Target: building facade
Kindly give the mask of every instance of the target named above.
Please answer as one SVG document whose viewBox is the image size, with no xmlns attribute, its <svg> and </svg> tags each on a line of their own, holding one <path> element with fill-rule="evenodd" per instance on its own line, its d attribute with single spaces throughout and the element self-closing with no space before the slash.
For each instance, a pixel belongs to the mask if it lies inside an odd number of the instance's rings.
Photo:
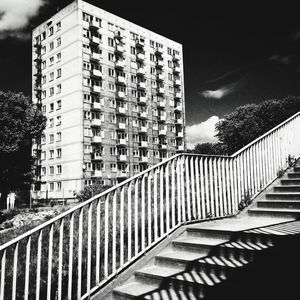
<svg viewBox="0 0 300 300">
<path fill-rule="evenodd" d="M 87 3 L 82 1 L 75 1 L 60 11 L 51 18 L 33 30 L 32 44 L 33 50 L 32 78 L 33 101 L 38 104 L 47 118 L 47 126 L 40 141 L 35 141 L 33 148 L 37 155 L 37 175 L 40 182 L 34 186 L 33 198 L 50 199 L 71 198 L 86 185 L 96 181 L 105 185 L 112 185 L 129 177 L 185 149 L 185 120 L 183 58 L 182 45 Z"/>
</svg>

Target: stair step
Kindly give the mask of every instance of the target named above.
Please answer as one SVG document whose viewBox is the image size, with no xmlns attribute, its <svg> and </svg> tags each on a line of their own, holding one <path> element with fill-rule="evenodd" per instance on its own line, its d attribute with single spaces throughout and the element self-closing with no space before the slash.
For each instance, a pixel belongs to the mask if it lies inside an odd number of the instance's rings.
<svg viewBox="0 0 300 300">
<path fill-rule="evenodd" d="M 178 280 L 184 282 L 192 283 L 197 284 L 211 286 L 213 286 L 222 282 L 222 280 L 220 277 L 213 274 L 208 274 L 205 272 L 192 269 L 192 270 L 187 271 L 182 273 L 175 276 L 173 280 Z"/>
<path fill-rule="evenodd" d="M 300 166 L 295 166 L 294 168 L 294 172 L 300 172 Z"/>
<path fill-rule="evenodd" d="M 187 249 L 191 248 L 193 249 L 195 248 L 203 250 L 209 250 L 214 246 L 224 243 L 228 241 L 229 240 L 225 238 L 221 238 L 197 237 L 193 237 L 185 236 L 187 237 L 182 237 L 178 238 L 172 242 L 172 246 L 174 246 L 177 248 L 179 247 L 187 250 Z"/>
<path fill-rule="evenodd" d="M 242 267 L 250 262 L 249 260 L 244 259 L 240 259 L 238 260 L 232 257 L 228 258 L 229 257 L 217 256 L 212 256 L 202 259 L 201 259 L 197 262 L 201 263 L 205 263 L 206 264 L 219 266 L 224 267 L 237 268 Z"/>
<path fill-rule="evenodd" d="M 289 178 L 300 178 L 300 172 L 292 172 L 294 173 L 289 173 L 287 174 Z"/>
<path fill-rule="evenodd" d="M 119 287 L 115 288 L 113 292 L 116 297 L 117 295 L 117 299 L 134 299 L 148 293 L 150 293 L 158 289 L 160 285 L 156 284 L 147 284 L 142 282 L 136 281 L 132 282 Z"/>
<path fill-rule="evenodd" d="M 201 225 L 195 225 L 197 226 L 192 225 L 194 226 L 188 227 L 186 231 L 189 236 L 196 236 L 212 238 L 217 238 L 229 240 L 232 236 L 234 233 L 231 231 L 219 229 L 205 228 L 201 228 Z"/>
<path fill-rule="evenodd" d="M 158 284 L 159 283 L 161 283 L 161 281 L 184 271 L 184 268 L 163 266 L 157 265 L 153 265 L 144 268 L 135 272 L 135 277 L 140 281 Z"/>
<path fill-rule="evenodd" d="M 202 299 L 203 297 L 196 296 L 193 292 L 194 291 L 189 291 L 183 290 L 185 291 L 180 290 L 176 290 L 171 288 L 167 289 L 164 289 L 151 293 L 151 295 L 147 295 L 143 297 L 143 299 L 148 300 L 193 300 Z"/>
<path fill-rule="evenodd" d="M 282 185 L 295 185 L 299 184 L 300 186 L 300 178 L 288 178 L 290 179 L 282 179 L 281 182 Z M 299 177 L 300 177 L 300 173 L 299 172 Z"/>
<path fill-rule="evenodd" d="M 256 207 L 258 208 L 253 208 L 248 211 L 249 214 L 251 215 L 262 216 L 266 216 L 275 217 L 277 216 L 289 218 L 293 218 L 297 217 L 300 213 L 300 210 L 296 209 L 279 209 L 273 208 L 260 208 Z"/>
<path fill-rule="evenodd" d="M 267 199 L 279 199 L 279 200 L 283 199 L 296 200 L 300 200 L 300 192 L 276 192 L 272 193 L 267 193 L 266 196 Z"/>
<path fill-rule="evenodd" d="M 281 208 L 296 209 L 300 209 L 300 200 L 259 200 L 257 203 L 257 207 L 264 208 Z"/>
<path fill-rule="evenodd" d="M 300 192 L 300 185 L 282 185 L 278 186 L 274 186 L 274 191 L 277 192 Z"/>
</svg>

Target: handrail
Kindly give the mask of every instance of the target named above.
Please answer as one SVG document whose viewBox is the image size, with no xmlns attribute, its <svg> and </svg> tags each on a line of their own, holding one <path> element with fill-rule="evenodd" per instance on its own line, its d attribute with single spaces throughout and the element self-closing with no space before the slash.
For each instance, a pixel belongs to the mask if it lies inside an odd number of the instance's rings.
<svg viewBox="0 0 300 300">
<path fill-rule="evenodd" d="M 300 157 L 300 138 L 295 129 L 300 127 L 300 111 L 230 156 L 218 155 L 178 154 L 161 162 L 72 208 L 0 246 L 0 300 L 7 299 L 26 298 L 29 292 L 36 295 L 36 299 L 53 298 L 56 293 L 58 299 L 69 298 L 85 299 L 93 292 L 119 273 L 130 263 L 137 259 L 146 251 L 179 226 L 188 222 L 231 216 L 238 213 L 240 204 L 244 197 L 253 197 L 277 177 L 278 170 L 286 168 L 288 155 Z M 23 270 L 19 270 L 18 260 L 25 258 Z M 17 288 L 17 281 L 24 282 L 24 290 Z M 45 266 L 47 270 L 40 271 Z M 36 274 L 34 279 L 31 274 Z"/>
</svg>

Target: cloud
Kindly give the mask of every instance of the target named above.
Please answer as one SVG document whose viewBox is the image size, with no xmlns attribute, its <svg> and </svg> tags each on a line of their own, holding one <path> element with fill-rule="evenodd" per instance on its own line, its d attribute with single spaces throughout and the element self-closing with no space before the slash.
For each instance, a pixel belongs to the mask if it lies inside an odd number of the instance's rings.
<svg viewBox="0 0 300 300">
<path fill-rule="evenodd" d="M 220 121 L 219 117 L 217 116 L 213 116 L 201 123 L 189 126 L 186 126 L 186 130 L 187 148 L 192 149 L 196 144 L 201 143 L 209 142 L 212 143 L 219 141 L 218 140 L 215 136 L 216 133 L 215 128 L 216 123 Z"/>
<path fill-rule="evenodd" d="M 23 31 L 29 23 L 30 19 L 38 14 L 39 10 L 46 2 L 46 0 L 0 0 L 0 38 L 4 38 L 8 36 L 13 36 L 19 38 L 25 38 L 29 35 L 23 32 Z"/>
<path fill-rule="evenodd" d="M 200 96 L 201 95 L 206 98 L 215 99 L 220 99 L 227 95 L 232 93 L 236 91 L 241 85 L 242 84 L 242 80 L 238 80 L 237 82 L 231 83 L 220 88 L 216 90 L 207 90 L 200 92 Z"/>
<path fill-rule="evenodd" d="M 283 56 L 276 54 L 273 55 L 268 58 L 269 61 L 273 61 L 288 65 L 289 64 L 290 64 L 292 60 L 292 56 L 290 55 Z"/>
</svg>

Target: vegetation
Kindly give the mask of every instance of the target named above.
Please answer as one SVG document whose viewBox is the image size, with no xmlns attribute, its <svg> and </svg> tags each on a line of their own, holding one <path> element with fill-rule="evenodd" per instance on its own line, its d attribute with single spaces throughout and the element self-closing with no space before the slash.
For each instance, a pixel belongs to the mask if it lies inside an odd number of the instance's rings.
<svg viewBox="0 0 300 300">
<path fill-rule="evenodd" d="M 205 151 L 205 154 L 217 155 L 216 154 L 230 155 L 237 151 L 252 141 L 265 133 L 299 111 L 300 111 L 300 97 L 287 97 L 282 99 L 265 101 L 258 104 L 249 104 L 238 107 L 231 113 L 226 116 L 216 124 L 216 129 L 219 142 L 215 144 L 204 143 L 196 145 L 194 152 L 199 153 L 199 151 Z"/>
<path fill-rule="evenodd" d="M 31 153 L 32 139 L 39 139 L 45 127 L 45 118 L 37 107 L 31 102 L 30 98 L 25 96 L 21 93 L 5 92 L 0 91 L 0 172 L 0 191 L 1 195 L 0 204 L 0 208 L 3 208 L 6 202 L 6 198 L 8 193 L 14 190 L 28 188 L 33 179 L 34 170 L 33 169 L 34 158 Z"/>
<path fill-rule="evenodd" d="M 76 196 L 79 201 L 82 202 L 83 202 L 93 197 L 94 196 L 103 192 L 110 187 L 108 186 L 104 186 L 100 184 L 96 183 L 93 183 L 95 184 L 85 186 L 84 190 L 80 191 Z"/>
</svg>

